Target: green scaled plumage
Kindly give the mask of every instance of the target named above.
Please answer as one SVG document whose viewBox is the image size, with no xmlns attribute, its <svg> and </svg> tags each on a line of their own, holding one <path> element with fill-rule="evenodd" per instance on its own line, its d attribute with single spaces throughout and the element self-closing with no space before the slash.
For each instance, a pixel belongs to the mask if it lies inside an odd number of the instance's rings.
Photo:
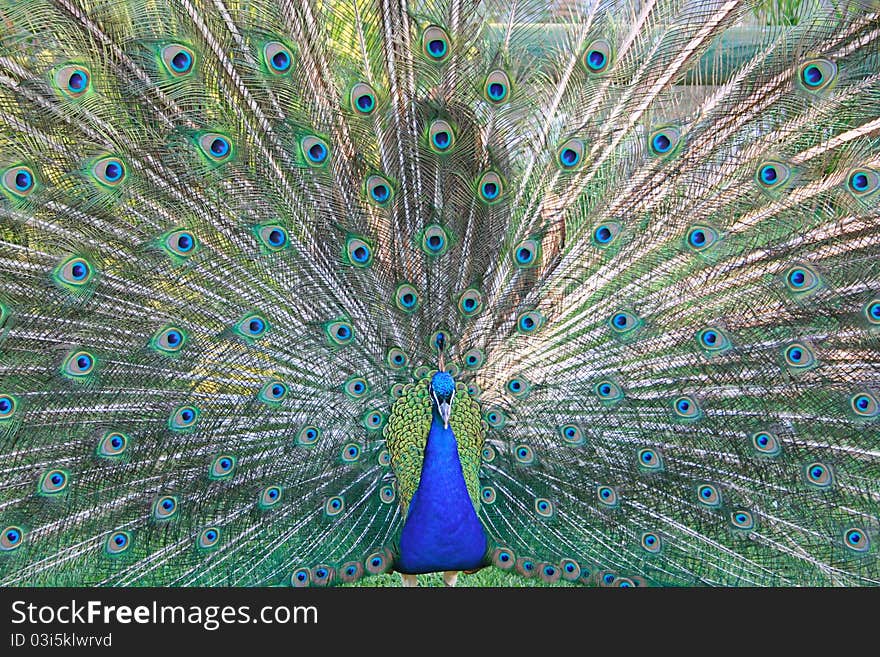
<svg viewBox="0 0 880 657">
<path fill-rule="evenodd" d="M 393 571 L 401 532 L 422 471 L 433 405 L 428 380 L 439 365 L 457 380 L 450 419 L 465 485 L 488 539 L 486 582 L 516 574 L 534 582 L 600 585 L 880 585 L 880 257 L 880 16 L 875 2 L 802 2 L 795 19 L 776 25 L 753 0 L 588 0 L 549 10 L 544 1 L 379 0 L 7 0 L 0 13 L 0 585 L 338 585 Z"/>
</svg>

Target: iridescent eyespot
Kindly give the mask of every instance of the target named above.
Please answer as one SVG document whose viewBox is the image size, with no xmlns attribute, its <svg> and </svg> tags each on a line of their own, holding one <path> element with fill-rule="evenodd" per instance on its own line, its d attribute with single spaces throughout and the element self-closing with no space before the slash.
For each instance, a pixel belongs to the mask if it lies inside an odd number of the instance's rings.
<svg viewBox="0 0 880 657">
<path fill-rule="evenodd" d="M 377 459 L 378 464 L 383 467 L 387 467 L 391 465 L 392 459 L 389 450 L 384 449 L 379 452 Z"/>
<path fill-rule="evenodd" d="M 479 386 L 475 383 L 472 382 L 467 385 L 467 392 L 471 397 L 478 400 L 481 394 L 481 390 Z"/>
<path fill-rule="evenodd" d="M 383 573 L 392 566 L 390 555 L 385 553 L 384 551 L 377 551 L 379 552 L 374 552 L 367 556 L 364 563 L 366 571 L 371 575 L 375 575 Z"/>
<path fill-rule="evenodd" d="M 346 345 L 353 341 L 354 335 L 353 327 L 349 322 L 342 320 L 338 320 L 325 325 L 324 329 L 326 334 L 331 343 L 340 346 Z"/>
<path fill-rule="evenodd" d="M 313 568 L 311 572 L 311 585 L 324 587 L 328 586 L 333 582 L 335 574 L 335 570 L 331 567 L 327 565 L 318 565 Z"/>
<path fill-rule="evenodd" d="M 29 195 L 35 189 L 36 180 L 33 171 L 27 166 L 20 165 L 9 168 L 2 175 L 2 185 L 10 193 L 19 198 L 23 198 Z"/>
<path fill-rule="evenodd" d="M 393 187 L 390 181 L 380 175 L 374 174 L 366 178 L 365 186 L 368 197 L 372 202 L 380 206 L 386 206 L 390 201 L 393 195 Z"/>
<path fill-rule="evenodd" d="M 425 29 L 422 35 L 422 51 L 430 61 L 439 63 L 445 61 L 449 55 L 449 37 L 444 29 L 436 25 L 431 25 Z"/>
<path fill-rule="evenodd" d="M 405 353 L 397 347 L 393 347 L 386 353 L 386 361 L 391 369 L 401 369 L 407 365 L 408 359 Z"/>
<path fill-rule="evenodd" d="M 494 408 L 489 408 L 484 415 L 484 419 L 489 426 L 493 428 L 500 428 L 504 426 L 507 420 L 506 416 L 500 409 Z"/>
<path fill-rule="evenodd" d="M 641 535 L 640 541 L 641 547 L 649 553 L 656 554 L 662 550 L 662 542 L 660 537 L 658 534 L 651 532 L 646 532 Z"/>
<path fill-rule="evenodd" d="M 527 578 L 534 577 L 536 571 L 534 562 L 532 559 L 525 557 L 521 557 L 516 560 L 515 569 L 521 575 Z"/>
<path fill-rule="evenodd" d="M 256 232 L 257 236 L 262 244 L 267 250 L 272 252 L 279 251 L 285 248 L 289 245 L 289 236 L 287 230 L 282 226 L 278 224 L 269 224 L 257 226 Z"/>
<path fill-rule="evenodd" d="M 833 477 L 831 469 L 825 464 L 819 462 L 815 462 L 806 466 L 805 471 L 806 480 L 810 484 L 821 488 L 825 488 L 829 486 L 833 483 Z"/>
<path fill-rule="evenodd" d="M 785 284 L 791 292 L 799 295 L 816 290 L 820 286 L 821 280 L 818 274 L 809 266 L 805 264 L 800 264 L 787 268 L 783 275 Z"/>
<path fill-rule="evenodd" d="M 509 99 L 511 89 L 511 85 L 509 77 L 505 71 L 497 69 L 489 73 L 484 84 L 483 89 L 484 96 L 490 103 L 497 104 L 503 103 Z"/>
<path fill-rule="evenodd" d="M 259 498 L 259 507 L 263 509 L 267 509 L 275 506 L 282 500 L 282 490 L 279 486 L 273 485 L 267 487 L 261 491 Z"/>
<path fill-rule="evenodd" d="M 314 445 L 319 439 L 321 435 L 321 431 L 316 427 L 311 425 L 307 425 L 300 430 L 297 435 L 296 441 L 299 445 L 308 446 Z"/>
<path fill-rule="evenodd" d="M 560 563 L 560 569 L 562 573 L 562 578 L 567 581 L 576 581 L 580 576 L 582 570 L 580 565 L 573 559 L 565 558 Z"/>
<path fill-rule="evenodd" d="M 126 450 L 130 439 L 124 434 L 116 431 L 111 431 L 104 434 L 98 445 L 97 454 L 102 457 L 116 457 L 122 455 Z"/>
<path fill-rule="evenodd" d="M 410 283 L 403 283 L 397 287 L 394 300 L 396 307 L 407 313 L 415 312 L 419 306 L 419 297 L 415 288 Z"/>
<path fill-rule="evenodd" d="M 493 565 L 502 570 L 510 570 L 514 568 L 516 561 L 516 557 L 514 552 L 508 548 L 502 547 L 494 549 L 492 556 L 492 561 Z"/>
<path fill-rule="evenodd" d="M 482 462 L 486 463 L 490 463 L 494 461 L 496 457 L 496 452 L 494 448 L 490 445 L 485 445 L 481 452 L 481 456 Z"/>
<path fill-rule="evenodd" d="M 496 500 L 496 492 L 494 488 L 490 486 L 485 486 L 481 488 L 480 498 L 482 503 L 492 505 Z"/>
<path fill-rule="evenodd" d="M 662 454 L 659 450 L 652 448 L 643 448 L 638 450 L 637 455 L 637 462 L 640 469 L 651 471 L 660 471 L 663 467 L 663 461 Z"/>
<path fill-rule="evenodd" d="M 348 379 L 343 385 L 343 390 L 346 395 L 353 399 L 358 399 L 364 396 L 369 390 L 367 382 L 363 377 L 357 376 Z"/>
<path fill-rule="evenodd" d="M 224 454 L 217 457 L 212 461 L 209 470 L 209 478 L 216 480 L 228 478 L 234 474 L 236 463 L 236 458 L 233 456 Z"/>
<path fill-rule="evenodd" d="M 769 190 L 777 189 L 786 183 L 791 175 L 791 171 L 789 167 L 782 162 L 774 161 L 768 161 L 761 164 L 758 168 L 756 175 L 756 182 L 763 188 Z"/>
<path fill-rule="evenodd" d="M 696 338 L 699 345 L 707 355 L 716 355 L 725 352 L 731 348 L 731 344 L 730 340 L 725 332 L 718 328 L 712 327 L 702 329 L 696 334 Z"/>
<path fill-rule="evenodd" d="M 597 488 L 597 497 L 600 503 L 606 506 L 615 506 L 618 502 L 617 492 L 613 488 L 609 486 L 602 485 Z"/>
<path fill-rule="evenodd" d="M 705 251 L 717 243 L 719 239 L 719 234 L 712 227 L 701 225 L 697 225 L 690 228 L 686 237 L 686 243 L 689 248 L 694 251 L 699 252 Z"/>
<path fill-rule="evenodd" d="M 351 236 L 346 241 L 346 256 L 349 263 L 356 267 L 363 268 L 371 265 L 373 257 L 373 249 L 370 243 L 363 238 Z"/>
<path fill-rule="evenodd" d="M 179 352 L 183 347 L 187 340 L 187 334 L 182 330 L 174 326 L 170 326 L 162 329 L 153 336 L 151 343 L 154 349 L 162 352 L 171 354 Z"/>
<path fill-rule="evenodd" d="M 482 366 L 484 361 L 484 354 L 479 348 L 471 348 L 463 354 L 463 362 L 466 369 L 475 370 Z"/>
<path fill-rule="evenodd" d="M 340 496 L 333 496 L 328 499 L 325 504 L 325 513 L 331 517 L 339 515 L 344 510 L 345 506 L 344 499 Z"/>
<path fill-rule="evenodd" d="M 121 554 L 128 550 L 131 547 L 132 541 L 130 534 L 124 531 L 114 531 L 108 538 L 105 544 L 105 551 L 108 555 L 113 556 Z"/>
<path fill-rule="evenodd" d="M 300 146 L 307 163 L 311 166 L 321 166 L 328 162 L 330 153 L 328 144 L 322 139 L 313 135 L 302 138 Z"/>
<path fill-rule="evenodd" d="M 582 59 L 582 63 L 588 72 L 594 74 L 599 74 L 603 73 L 607 70 L 611 60 L 612 49 L 610 43 L 604 39 L 597 39 L 589 44 L 585 50 Z"/>
<path fill-rule="evenodd" d="M 774 433 L 767 431 L 759 431 L 751 435 L 751 441 L 753 446 L 758 453 L 767 456 L 775 456 L 779 454 L 781 450 L 781 444 L 777 437 Z"/>
<path fill-rule="evenodd" d="M 853 195 L 859 198 L 863 198 L 868 196 L 880 189 L 880 174 L 876 171 L 866 168 L 855 168 L 849 174 L 847 180 L 847 188 Z"/>
<path fill-rule="evenodd" d="M 98 160 L 91 166 L 91 172 L 95 180 L 106 187 L 114 187 L 123 181 L 126 175 L 126 169 L 122 160 L 114 156 L 109 156 Z"/>
<path fill-rule="evenodd" d="M 872 418 L 880 415 L 880 407 L 876 398 L 872 393 L 866 392 L 858 392 L 850 398 L 850 405 L 853 411 L 859 416 L 865 418 Z"/>
<path fill-rule="evenodd" d="M 742 530 L 749 530 L 753 529 L 755 525 L 753 516 L 749 511 L 742 510 L 731 512 L 730 517 L 731 522 L 735 528 Z"/>
<path fill-rule="evenodd" d="M 623 310 L 615 313 L 609 318 L 609 325 L 614 332 L 618 334 L 623 334 L 630 333 L 641 325 L 641 321 L 639 317 L 627 311 Z"/>
<path fill-rule="evenodd" d="M 178 501 L 175 496 L 160 496 L 154 503 L 153 508 L 153 517 L 157 520 L 166 520 L 171 518 L 178 512 Z"/>
<path fill-rule="evenodd" d="M 870 541 L 867 532 L 860 528 L 849 528 L 844 534 L 844 543 L 846 547 L 857 552 L 867 552 L 870 546 Z"/>
<path fill-rule="evenodd" d="M 699 503 L 709 507 L 719 507 L 722 501 L 721 493 L 717 487 L 711 484 L 702 484 L 697 489 L 697 499 Z"/>
<path fill-rule="evenodd" d="M 358 461 L 361 455 L 361 448 L 355 443 L 347 443 L 340 451 L 340 457 L 343 462 L 348 463 L 352 463 Z"/>
<path fill-rule="evenodd" d="M 269 329 L 268 321 L 262 316 L 256 313 L 252 313 L 242 318 L 234 327 L 234 331 L 243 337 L 251 339 L 256 339 L 262 337 Z"/>
<path fill-rule="evenodd" d="M 681 133 L 680 129 L 674 126 L 666 126 L 657 129 L 651 132 L 648 137 L 648 145 L 650 153 L 655 156 L 662 157 L 667 157 L 676 151 L 681 143 Z"/>
<path fill-rule="evenodd" d="M 534 506 L 535 510 L 538 515 L 545 518 L 553 516 L 554 512 L 554 507 L 551 501 L 545 498 L 536 498 Z"/>
<path fill-rule="evenodd" d="M 84 95 L 90 89 L 90 72 L 86 67 L 74 64 L 70 64 L 62 67 L 55 73 L 54 80 L 58 89 L 67 96 L 71 98 L 78 98 Z"/>
<path fill-rule="evenodd" d="M 193 71 L 195 58 L 193 52 L 188 48 L 182 45 L 176 44 L 170 44 L 161 49 L 161 60 L 166 69 L 172 76 L 179 77 L 187 75 Z"/>
<path fill-rule="evenodd" d="M 500 176 L 493 171 L 488 171 L 483 173 L 478 182 L 479 196 L 481 200 L 490 205 L 496 203 L 502 198 L 504 190 L 504 185 Z"/>
<path fill-rule="evenodd" d="M 379 497 L 380 495 L 380 501 L 385 504 L 389 504 L 393 502 L 396 498 L 396 494 L 393 486 L 389 485 L 385 485 L 380 488 Z"/>
<path fill-rule="evenodd" d="M 461 315 L 465 317 L 472 317 L 478 314 L 482 309 L 482 296 L 479 290 L 475 288 L 471 288 L 464 291 L 459 298 L 458 303 L 458 309 Z"/>
<path fill-rule="evenodd" d="M 837 67 L 835 63 L 827 59 L 812 59 L 801 64 L 798 70 L 798 80 L 802 88 L 811 92 L 815 92 L 826 89 L 833 83 L 837 75 Z"/>
<path fill-rule="evenodd" d="M 207 158 L 212 161 L 218 163 L 223 162 L 229 159 L 233 152 L 233 147 L 229 138 L 224 135 L 217 133 L 206 133 L 199 136 L 198 143 L 200 149 Z"/>
<path fill-rule="evenodd" d="M 541 245 L 539 241 L 534 239 L 527 239 L 514 248 L 515 261 L 518 267 L 532 267 L 539 263 L 541 252 Z"/>
<path fill-rule="evenodd" d="M 359 82 L 353 86 L 350 92 L 349 97 L 350 106 L 355 113 L 366 116 L 372 113 L 376 106 L 376 96 L 374 91 L 370 85 L 364 82 Z"/>
<path fill-rule="evenodd" d="M 518 463 L 529 465 L 528 464 L 534 463 L 535 457 L 534 451 L 527 445 L 519 445 L 514 448 L 514 456 Z"/>
<path fill-rule="evenodd" d="M 292 573 L 290 581 L 292 587 L 301 588 L 310 586 L 311 574 L 308 568 L 299 568 Z"/>
<path fill-rule="evenodd" d="M 193 406 L 188 405 L 179 407 L 173 410 L 169 420 L 169 428 L 174 431 L 182 431 L 190 429 L 194 427 L 199 417 L 199 410 Z"/>
<path fill-rule="evenodd" d="M 44 472 L 40 479 L 38 491 L 40 495 L 55 495 L 64 491 L 67 487 L 69 483 L 69 476 L 67 472 L 59 469 L 51 469 Z"/>
<path fill-rule="evenodd" d="M 369 430 L 379 430 L 383 428 L 387 417 L 381 412 L 377 410 L 369 410 L 362 416 L 362 424 Z"/>
<path fill-rule="evenodd" d="M 188 258 L 198 251 L 199 245 L 197 240 L 193 233 L 187 230 L 177 230 L 165 235 L 163 242 L 163 248 L 171 255 L 180 258 Z"/>
<path fill-rule="evenodd" d="M 808 369 L 816 364 L 816 358 L 810 347 L 806 343 L 797 342 L 788 346 L 783 349 L 783 355 L 785 363 L 791 370 L 803 370 Z"/>
<path fill-rule="evenodd" d="M 267 404 L 277 404 L 284 400 L 288 394 L 289 390 L 287 385 L 281 381 L 274 379 L 265 383 L 258 394 L 259 400 Z"/>
<path fill-rule="evenodd" d="M 562 438 L 566 443 L 573 445 L 581 445 L 585 443 L 585 438 L 581 428 L 574 424 L 566 424 L 560 427 L 559 431 Z"/>
<path fill-rule="evenodd" d="M 595 228 L 592 235 L 594 244 L 599 248 L 605 248 L 611 245 L 620 233 L 621 229 L 621 225 L 616 222 L 607 222 L 601 224 Z"/>
<path fill-rule="evenodd" d="M 516 377 L 509 380 L 506 384 L 507 391 L 513 396 L 519 399 L 523 399 L 527 397 L 531 389 L 531 383 L 522 377 Z"/>
<path fill-rule="evenodd" d="M 438 119 L 433 121 L 429 126 L 428 135 L 429 146 L 435 153 L 444 153 L 448 152 L 454 147 L 455 137 L 452 127 L 447 121 Z"/>
<path fill-rule="evenodd" d="M 522 334 L 528 334 L 533 333 L 540 329 L 544 323 L 544 318 L 542 314 L 536 311 L 528 311 L 518 315 L 516 323 L 517 331 Z"/>
<path fill-rule="evenodd" d="M 16 398 L 8 394 L 2 394 L 0 397 L 0 421 L 9 420 L 15 414 L 17 407 L 17 402 Z"/>
<path fill-rule="evenodd" d="M 440 255 L 446 252 L 448 248 L 448 238 L 444 229 L 440 226 L 435 224 L 427 227 L 424 232 L 422 239 L 422 249 L 430 255 Z"/>
<path fill-rule="evenodd" d="M 197 540 L 197 544 L 200 549 L 206 550 L 214 548 L 218 546 L 220 538 L 220 530 L 214 526 L 201 531 Z"/>
<path fill-rule="evenodd" d="M 564 143 L 557 151 L 557 161 L 560 167 L 565 170 L 574 170 L 581 164 L 583 159 L 585 150 L 583 142 L 577 139 L 570 139 Z"/>
<path fill-rule="evenodd" d="M 624 395 L 622 390 L 619 385 L 609 379 L 603 379 L 594 386 L 595 393 L 604 404 L 612 403 L 618 401 L 623 398 Z"/>
<path fill-rule="evenodd" d="M 263 57 L 269 71 L 274 74 L 279 75 L 286 73 L 290 70 L 293 60 L 293 56 L 289 48 L 277 41 L 273 41 L 265 44 L 263 48 Z"/>
<path fill-rule="evenodd" d="M 93 354 L 86 351 L 75 351 L 67 356 L 62 367 L 62 371 L 65 375 L 73 377 L 84 377 L 92 373 L 96 365 L 96 360 Z"/>
<path fill-rule="evenodd" d="M 354 561 L 350 561 L 342 564 L 339 570 L 339 578 L 344 583 L 353 583 L 357 581 L 362 577 L 364 569 L 363 565 L 361 563 Z"/>
<path fill-rule="evenodd" d="M 57 283 L 75 288 L 81 288 L 91 281 L 95 272 L 92 266 L 88 261 L 81 257 L 73 257 L 63 262 L 57 266 L 53 273 L 53 278 Z"/>
<path fill-rule="evenodd" d="M 688 395 L 683 395 L 673 399 L 672 404 L 675 415 L 683 419 L 696 419 L 700 417 L 702 412 L 695 398 Z"/>
</svg>

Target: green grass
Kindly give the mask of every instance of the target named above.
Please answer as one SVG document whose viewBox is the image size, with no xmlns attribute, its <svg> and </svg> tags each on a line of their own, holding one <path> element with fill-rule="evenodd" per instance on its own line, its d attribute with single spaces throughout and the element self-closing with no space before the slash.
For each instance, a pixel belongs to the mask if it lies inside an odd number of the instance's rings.
<svg viewBox="0 0 880 657">
<path fill-rule="evenodd" d="M 537 577 L 527 579 L 517 574 L 501 570 L 491 565 L 471 575 L 460 573 L 457 583 L 457 587 L 524 587 L 571 586 L 571 583 L 561 580 L 554 584 L 547 584 Z M 401 576 L 396 573 L 375 576 L 365 577 L 358 582 L 347 586 L 372 587 L 401 587 Z M 418 576 L 419 587 L 443 587 L 442 573 L 432 573 Z"/>
</svg>

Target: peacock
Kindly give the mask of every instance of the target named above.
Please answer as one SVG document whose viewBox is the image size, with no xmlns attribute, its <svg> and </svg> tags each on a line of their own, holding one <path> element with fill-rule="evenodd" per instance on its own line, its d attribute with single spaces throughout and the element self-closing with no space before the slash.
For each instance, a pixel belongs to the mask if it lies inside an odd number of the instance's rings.
<svg viewBox="0 0 880 657">
<path fill-rule="evenodd" d="M 872 0 L 801 0 L 780 13 L 751 0 L 2 0 L 0 24 L 0 586 L 335 586 L 386 580 L 406 584 L 473 582 L 609 586 L 851 586 L 880 585 L 880 6 Z"/>
</svg>

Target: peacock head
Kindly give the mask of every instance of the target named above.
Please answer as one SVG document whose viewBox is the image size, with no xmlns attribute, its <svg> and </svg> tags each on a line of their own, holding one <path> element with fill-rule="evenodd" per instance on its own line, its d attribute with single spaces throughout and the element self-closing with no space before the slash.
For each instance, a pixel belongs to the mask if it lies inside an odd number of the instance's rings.
<svg viewBox="0 0 880 657">
<path fill-rule="evenodd" d="M 433 375 L 430 385 L 432 397 L 437 411 L 444 424 L 444 428 L 448 430 L 449 419 L 451 412 L 452 403 L 455 392 L 455 383 L 453 377 L 447 372 L 439 371 Z"/>
</svg>

